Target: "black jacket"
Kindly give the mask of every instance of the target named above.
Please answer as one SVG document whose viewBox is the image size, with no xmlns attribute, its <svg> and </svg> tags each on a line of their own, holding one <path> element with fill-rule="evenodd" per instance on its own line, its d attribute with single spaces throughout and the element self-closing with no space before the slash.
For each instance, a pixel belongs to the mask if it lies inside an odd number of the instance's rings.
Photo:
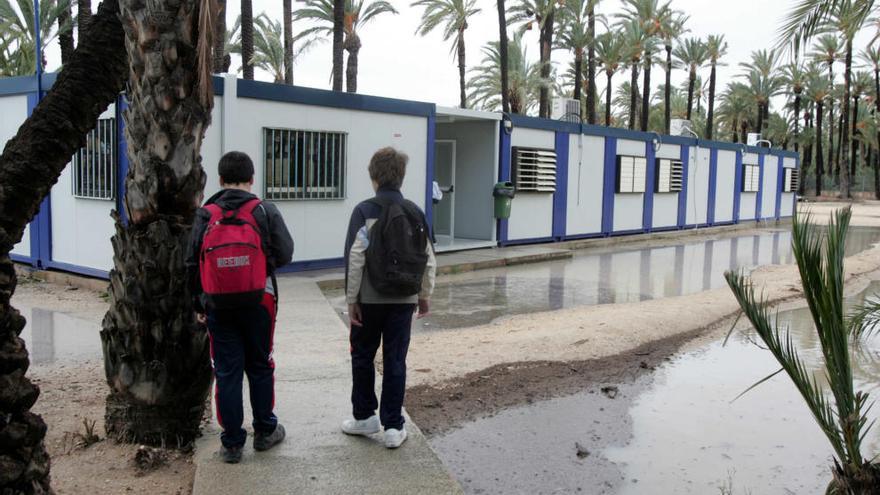
<svg viewBox="0 0 880 495">
<path fill-rule="evenodd" d="M 294 242 L 277 207 L 270 203 L 263 202 L 253 213 L 261 233 L 263 248 L 267 258 L 267 274 L 273 275 L 276 268 L 284 266 L 291 262 L 294 250 Z M 196 310 L 200 312 L 204 310 L 199 270 L 199 258 L 203 237 L 211 214 L 205 208 L 198 208 L 193 225 L 192 234 L 185 263 Z M 224 209 L 236 209 L 257 196 L 245 191 L 234 189 L 224 189 L 214 195 L 206 201 L 204 205 L 215 204 Z"/>
</svg>

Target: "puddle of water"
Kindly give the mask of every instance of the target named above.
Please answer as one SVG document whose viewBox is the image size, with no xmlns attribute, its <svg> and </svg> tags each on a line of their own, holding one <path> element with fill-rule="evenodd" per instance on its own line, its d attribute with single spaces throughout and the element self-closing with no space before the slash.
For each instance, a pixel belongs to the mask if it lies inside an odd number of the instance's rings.
<svg viewBox="0 0 880 495">
<path fill-rule="evenodd" d="M 745 235 L 719 236 L 678 245 L 638 248 L 607 248 L 584 251 L 569 260 L 510 267 L 449 276 L 437 285 L 432 302 L 432 315 L 415 323 L 414 328 L 423 330 L 459 328 L 489 323 L 500 317 L 588 305 L 637 302 L 652 299 L 685 295 L 726 286 L 722 273 L 730 269 L 750 269 L 761 265 L 793 263 L 790 230 L 765 230 Z M 851 228 L 847 244 L 847 255 L 857 254 L 880 242 L 880 229 Z M 330 291 L 327 297 L 340 314 L 347 309 L 342 291 Z"/>
<path fill-rule="evenodd" d="M 27 318 L 27 325 L 21 335 L 27 345 L 31 361 L 34 365 L 49 364 L 59 361 L 81 361 L 91 359 L 100 359 L 102 355 L 101 342 L 99 333 L 101 328 L 100 321 L 92 321 L 80 318 L 64 313 L 41 308 L 18 307 L 19 311 Z"/>
<path fill-rule="evenodd" d="M 751 385 L 779 368 L 768 351 L 760 349 L 739 333 L 724 348 L 721 341 L 679 356 L 633 383 L 617 384 L 622 392 L 613 400 L 590 391 L 505 411 L 491 418 L 478 420 L 431 441 L 433 447 L 470 493 L 602 493 L 621 495 L 652 493 L 715 493 L 731 479 L 736 493 L 822 494 L 830 479 L 831 449 L 788 377 L 780 374 L 732 403 L 733 399 Z M 818 370 L 823 359 L 807 308 L 779 313 L 780 323 L 790 328 L 801 357 L 810 369 Z M 856 389 L 869 392 L 875 400 L 880 394 L 880 337 L 871 338 L 853 358 Z M 863 445 L 863 455 L 880 452 L 880 426 L 873 428 Z M 593 455 L 578 460 L 573 442 L 581 443 Z M 873 284 L 865 293 L 873 294 L 880 290 L 880 284 Z"/>
</svg>

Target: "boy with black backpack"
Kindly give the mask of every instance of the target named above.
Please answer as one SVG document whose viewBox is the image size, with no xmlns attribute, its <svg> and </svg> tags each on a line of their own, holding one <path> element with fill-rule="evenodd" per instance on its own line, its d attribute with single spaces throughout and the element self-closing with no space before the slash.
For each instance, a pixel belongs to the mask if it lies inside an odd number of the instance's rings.
<svg viewBox="0 0 880 495">
<path fill-rule="evenodd" d="M 400 190 L 405 174 L 408 157 L 389 146 L 376 152 L 370 161 L 369 172 L 376 194 L 374 198 L 360 203 L 352 212 L 345 249 L 346 271 L 346 295 L 351 323 L 350 336 L 353 378 L 352 401 L 354 417 L 343 422 L 342 431 L 351 435 L 373 435 L 383 427 L 385 446 L 392 449 L 399 447 L 406 439 L 402 407 L 405 393 L 406 361 L 413 315 L 417 309 L 419 319 L 427 315 L 434 284 L 436 263 L 428 225 L 424 213 L 414 204 L 403 197 Z M 374 360 L 381 341 L 383 351 L 383 377 L 380 418 L 375 413 L 378 403 L 375 392 L 375 377 Z"/>
<path fill-rule="evenodd" d="M 222 190 L 213 196 L 197 211 L 192 230 L 192 240 L 186 262 L 198 320 L 207 324 L 211 346 L 211 356 L 215 374 L 215 398 L 218 423 L 223 427 L 221 456 L 226 463 L 240 462 L 246 438 L 243 422 L 242 387 L 243 373 L 247 374 L 253 413 L 254 449 L 260 451 L 268 450 L 284 440 L 285 431 L 274 414 L 274 362 L 272 357 L 277 295 L 274 269 L 290 263 L 293 252 L 293 241 L 280 213 L 274 205 L 262 202 L 251 191 L 254 181 L 254 167 L 250 158 L 242 152 L 230 152 L 222 157 L 218 167 Z"/>
</svg>

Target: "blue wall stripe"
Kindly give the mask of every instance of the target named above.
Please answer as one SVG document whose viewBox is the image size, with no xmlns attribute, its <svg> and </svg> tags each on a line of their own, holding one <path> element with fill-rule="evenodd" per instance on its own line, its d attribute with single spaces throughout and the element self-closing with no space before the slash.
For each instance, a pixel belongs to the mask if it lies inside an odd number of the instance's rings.
<svg viewBox="0 0 880 495">
<path fill-rule="evenodd" d="M 736 152 L 735 167 L 733 207 L 733 222 L 738 223 L 740 219 L 741 199 L 743 175 L 743 154 L 740 152 Z"/>
<path fill-rule="evenodd" d="M 555 139 L 555 150 L 557 158 L 556 179 L 556 189 L 553 199 L 553 222 L 552 235 L 557 239 L 565 238 L 567 227 L 568 185 L 569 155 L 569 144 L 570 142 L 569 133 L 563 132 L 556 132 Z"/>
<path fill-rule="evenodd" d="M 656 166 L 656 153 L 654 147 L 654 143 L 650 141 L 646 143 L 646 184 L 643 205 L 643 229 L 647 232 L 651 231 L 653 224 L 653 211 L 655 184 Z"/>
<path fill-rule="evenodd" d="M 604 160 L 603 188 L 602 205 L 602 230 L 603 234 L 609 235 L 613 232 L 614 216 L 615 188 L 617 147 L 617 139 L 613 137 L 607 137 L 605 141 Z"/>
<path fill-rule="evenodd" d="M 33 93 L 37 92 L 37 79 L 35 75 L 28 76 L 8 77 L 0 78 L 0 96 L 14 95 L 18 94 Z"/>
<path fill-rule="evenodd" d="M 224 93 L 224 79 L 221 77 L 216 75 L 212 77 L 212 83 L 213 89 L 215 96 L 222 96 Z"/>
<path fill-rule="evenodd" d="M 421 116 L 427 117 L 434 113 L 436 108 L 435 104 L 401 100 L 350 93 L 345 93 L 302 87 L 246 80 L 237 80 L 237 93 L 239 97 L 310 105 L 355 110 Z"/>
<path fill-rule="evenodd" d="M 687 202 L 689 183 L 689 168 L 690 146 L 681 146 L 680 156 L 680 160 L 682 164 L 682 187 L 678 197 L 678 219 L 677 224 L 679 228 L 683 228 L 686 226 L 687 218 Z"/>
<path fill-rule="evenodd" d="M 435 146 L 436 124 L 436 115 L 432 112 L 427 119 L 426 177 L 425 212 L 428 224 L 433 232 L 433 183 L 435 175 Z"/>
<path fill-rule="evenodd" d="M 784 160 L 782 156 L 778 157 L 777 176 L 777 184 L 775 196 L 775 204 L 774 217 L 776 220 L 780 220 L 781 210 L 781 205 L 784 175 L 783 164 L 784 166 Z"/>
<path fill-rule="evenodd" d="M 103 270 L 67 263 L 53 261 L 49 261 L 43 268 L 63 271 L 96 278 L 108 280 L 109 278 L 109 272 Z"/>
<path fill-rule="evenodd" d="M 758 191 L 756 197 L 755 220 L 759 222 L 762 217 L 762 201 L 763 193 L 765 182 L 764 178 L 765 172 L 765 155 L 758 155 L 759 173 L 759 186 Z"/>
<path fill-rule="evenodd" d="M 717 172 L 718 150 L 713 148 L 714 149 L 710 149 L 710 158 L 708 191 L 707 208 L 707 219 L 706 221 L 708 225 L 713 225 L 715 221 L 717 185 Z"/>
<path fill-rule="evenodd" d="M 504 127 L 504 122 L 502 121 L 499 127 L 500 136 L 499 143 L 499 163 L 498 180 L 502 182 L 511 180 L 511 134 Z M 509 219 L 498 219 L 497 240 L 500 243 L 506 243 L 508 239 Z M 516 207 L 514 202 L 513 208 Z"/>
</svg>

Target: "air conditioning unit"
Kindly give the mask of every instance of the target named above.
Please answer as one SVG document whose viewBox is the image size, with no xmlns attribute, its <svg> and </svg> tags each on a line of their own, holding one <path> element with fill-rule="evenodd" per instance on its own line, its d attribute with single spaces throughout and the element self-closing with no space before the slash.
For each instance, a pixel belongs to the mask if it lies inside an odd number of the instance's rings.
<svg viewBox="0 0 880 495">
<path fill-rule="evenodd" d="M 747 145 L 750 146 L 758 146 L 758 143 L 761 139 L 761 134 L 759 133 L 748 133 L 747 136 Z"/>
<path fill-rule="evenodd" d="M 552 108 L 551 117 L 555 120 L 560 120 L 568 122 L 577 123 L 581 123 L 581 108 L 580 101 L 575 99 L 559 98 L 555 98 L 552 102 Z"/>
<path fill-rule="evenodd" d="M 671 119 L 670 124 L 670 134 L 674 136 L 694 137 L 693 129 L 691 121 L 684 119 Z"/>
</svg>

